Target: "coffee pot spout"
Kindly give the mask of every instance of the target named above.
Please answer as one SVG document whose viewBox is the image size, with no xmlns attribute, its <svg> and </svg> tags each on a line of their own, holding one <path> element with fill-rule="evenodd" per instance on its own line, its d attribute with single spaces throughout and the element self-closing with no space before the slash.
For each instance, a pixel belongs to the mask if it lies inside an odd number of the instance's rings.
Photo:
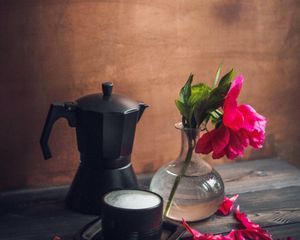
<svg viewBox="0 0 300 240">
<path fill-rule="evenodd" d="M 142 102 L 140 104 L 139 102 L 139 107 L 140 107 L 139 111 L 138 120 L 139 121 L 144 112 L 144 110 L 148 107 L 150 106 Z"/>
</svg>

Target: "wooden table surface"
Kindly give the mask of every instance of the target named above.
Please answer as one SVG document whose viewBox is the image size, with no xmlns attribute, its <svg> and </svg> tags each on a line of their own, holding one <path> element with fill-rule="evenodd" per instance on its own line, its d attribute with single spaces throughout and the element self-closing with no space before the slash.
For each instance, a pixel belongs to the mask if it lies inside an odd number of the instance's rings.
<svg viewBox="0 0 300 240">
<path fill-rule="evenodd" d="M 289 235 L 295 239 L 300 239 L 300 170 L 283 161 L 276 159 L 266 159 L 261 160 L 238 162 L 222 165 L 216 167 L 225 182 L 225 187 L 226 195 L 240 194 L 237 203 L 253 222 L 260 224 L 272 234 L 274 239 L 286 239 Z M 43 189 L 31 190 L 1 193 L 0 198 L 0 240 L 50 240 L 56 235 L 69 239 L 83 226 L 95 218 L 95 216 L 89 216 L 74 212 L 64 208 L 63 199 L 67 191 L 67 186 Z M 229 232 L 233 228 L 238 228 L 239 224 L 232 216 L 223 217 L 219 216 L 212 216 L 211 218 L 191 225 L 202 232 L 223 233 Z M 149 176 L 144 175 L 139 177 L 140 182 L 144 185 L 149 184 Z M 184 235 L 188 238 L 188 233 Z"/>
</svg>

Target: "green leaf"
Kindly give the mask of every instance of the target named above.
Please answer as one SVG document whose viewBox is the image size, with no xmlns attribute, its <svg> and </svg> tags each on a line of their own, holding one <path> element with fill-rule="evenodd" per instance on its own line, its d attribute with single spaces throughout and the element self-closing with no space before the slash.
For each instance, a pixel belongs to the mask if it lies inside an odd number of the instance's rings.
<svg viewBox="0 0 300 240">
<path fill-rule="evenodd" d="M 176 106 L 181 114 L 181 115 L 185 117 L 186 115 L 186 113 L 184 105 L 182 102 L 176 99 L 175 102 Z"/>
<path fill-rule="evenodd" d="M 208 109 L 209 111 L 213 111 L 222 106 L 225 98 L 230 88 L 231 84 L 231 82 L 226 82 L 228 83 L 225 83 L 212 90 L 208 100 Z"/>
<path fill-rule="evenodd" d="M 208 111 L 214 111 L 218 108 L 222 106 L 225 98 L 230 88 L 232 79 L 233 79 L 234 75 L 234 71 L 232 68 L 229 72 L 222 77 L 217 87 L 212 90 L 210 96 L 208 100 Z"/>
<path fill-rule="evenodd" d="M 191 72 L 187 81 L 183 87 L 182 88 L 179 95 L 180 95 L 180 101 L 183 103 L 187 103 L 189 98 L 191 94 L 191 86 L 193 79 L 193 75 Z"/>
<path fill-rule="evenodd" d="M 177 107 L 180 113 L 187 122 L 189 122 L 190 121 L 191 111 L 190 107 L 182 102 L 178 100 L 175 100 L 176 107 Z"/>
<path fill-rule="evenodd" d="M 234 71 L 232 68 L 228 73 L 223 76 L 220 81 L 218 86 L 227 85 L 225 84 L 231 83 L 232 80 L 234 76 Z"/>
<path fill-rule="evenodd" d="M 208 116 L 207 112 L 208 108 L 208 97 L 207 99 L 203 99 L 200 103 L 199 101 L 198 103 L 194 109 L 194 115 L 197 125 L 198 128 L 207 117 Z"/>
<path fill-rule="evenodd" d="M 221 110 L 217 109 L 215 111 L 218 115 L 222 116 L 223 114 L 223 112 Z"/>
<path fill-rule="evenodd" d="M 215 76 L 213 87 L 216 87 L 218 82 L 221 70 L 222 66 L 222 63 L 220 64 Z"/>
<path fill-rule="evenodd" d="M 218 119 L 219 117 L 214 114 L 218 114 L 218 110 L 217 109 L 222 106 L 225 98 L 230 88 L 231 84 L 231 82 L 225 82 L 222 84 L 210 91 L 209 97 L 208 97 L 200 102 L 195 109 L 194 113 L 198 126 L 200 126 L 203 121 L 209 116 L 212 111 L 214 115 L 212 118 Z"/>
<path fill-rule="evenodd" d="M 221 113 L 217 108 L 216 110 L 209 113 L 212 123 L 215 125 L 221 121 L 222 121 L 222 117 L 223 113 Z"/>
<path fill-rule="evenodd" d="M 196 104 L 197 104 L 204 99 L 208 98 L 209 95 L 211 90 L 210 87 L 205 84 L 201 83 L 198 84 L 193 86 L 192 85 L 191 91 L 191 95 L 188 101 L 188 104 L 193 108 L 194 108 Z"/>
<path fill-rule="evenodd" d="M 213 120 L 214 119 L 218 119 L 219 117 L 219 115 L 215 112 L 217 111 L 214 111 L 210 112 L 210 114 Z"/>
</svg>

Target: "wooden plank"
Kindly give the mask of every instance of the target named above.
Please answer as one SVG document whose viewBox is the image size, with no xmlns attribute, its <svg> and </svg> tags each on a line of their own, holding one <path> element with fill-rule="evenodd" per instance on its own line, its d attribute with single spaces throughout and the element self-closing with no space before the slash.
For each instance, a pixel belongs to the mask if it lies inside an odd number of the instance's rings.
<svg viewBox="0 0 300 240">
<path fill-rule="evenodd" d="M 245 161 L 237 162 L 221 165 L 215 167 L 222 177 L 225 184 L 225 189 L 227 194 L 231 194 L 258 191 L 270 189 L 276 189 L 293 186 L 300 186 L 300 170 L 286 162 L 278 159 L 265 159 L 263 160 Z"/>
<path fill-rule="evenodd" d="M 5 192 L 0 195 L 0 240 L 50 240 L 55 235 L 62 236 L 66 236 L 66 239 L 72 239 L 72 237 L 78 230 L 98 216 L 86 215 L 71 211 L 65 208 L 64 203 L 64 198 L 68 190 L 69 186 L 59 186 L 57 187 L 45 188 L 16 191 Z M 138 175 L 138 181 L 142 187 L 146 188 L 149 183 L 150 178 L 148 174 Z"/>
<path fill-rule="evenodd" d="M 271 234 L 273 239 L 276 240 L 287 240 L 287 237 L 292 237 L 293 240 L 297 240 L 300 239 L 300 223 L 297 223 L 293 224 L 287 224 L 278 226 L 266 227 L 265 229 L 269 231 Z M 192 240 L 192 237 L 188 236 L 190 235 L 186 235 L 181 239 L 188 240 Z"/>
<path fill-rule="evenodd" d="M 267 159 L 248 161 L 233 162 L 231 163 L 215 166 L 216 169 L 221 175 L 225 184 L 227 194 L 231 194 L 271 189 L 275 189 L 292 186 L 300 186 L 300 171 L 296 168 L 285 161 L 274 158 L 275 159 Z M 39 201 L 43 200 L 47 201 L 55 199 L 58 200 L 63 199 L 69 187 L 70 186 L 67 185 L 63 186 L 53 187 L 47 188 L 33 189 L 18 191 L 12 191 L 0 193 L 0 204 L 5 202 L 8 203 L 14 202 Z M 149 186 L 152 174 L 138 174 L 138 180 L 142 188 L 146 188 Z"/>
<path fill-rule="evenodd" d="M 300 223 L 300 187 L 289 187 L 289 188 L 265 190 L 265 191 L 241 193 L 235 205 L 240 205 L 241 211 L 246 212 L 249 218 L 254 222 L 259 224 L 263 227 L 271 227 Z M 239 228 L 239 224 L 232 215 L 226 216 L 219 216 L 215 215 L 208 219 L 197 223 L 193 223 L 190 225 L 201 232 L 210 233 L 224 233 L 228 232 L 232 229 Z"/>
<path fill-rule="evenodd" d="M 19 240 L 50 239 L 54 235 L 58 235 L 63 236 L 67 235 L 72 236 L 75 232 L 94 218 L 94 216 L 84 215 L 70 211 L 64 208 L 63 202 L 53 202 L 51 203 L 41 203 L 30 206 L 21 206 L 13 211 L 12 209 L 1 216 L 0 226 L 1 238 L 6 240 L 10 239 Z M 253 221 L 260 224 L 265 227 L 272 226 L 276 226 L 300 223 L 300 211 L 299 207 L 300 197 L 300 187 L 292 187 L 288 188 L 261 191 L 254 193 L 242 193 L 236 203 L 241 205 L 241 210 L 246 212 Z M 199 223 L 192 224 L 193 227 L 204 232 L 212 232 L 217 233 L 230 231 L 230 229 L 238 227 L 237 221 L 231 216 L 224 217 L 218 216 L 214 216 Z"/>
<path fill-rule="evenodd" d="M 297 237 L 300 220 L 300 190 L 299 177 L 300 171 L 287 163 L 274 159 L 268 159 L 266 160 L 261 160 L 228 164 L 216 167 L 224 179 L 227 193 L 240 193 L 240 196 L 236 203 L 241 205 L 241 210 L 246 212 L 252 221 L 260 224 L 271 231 L 278 238 L 284 236 L 295 236 L 291 234 L 294 230 Z M 65 236 L 71 236 L 83 226 L 96 217 L 94 216 L 84 215 L 70 211 L 64 208 L 63 200 L 67 190 L 68 186 L 45 189 L 39 189 L 17 192 L 2 193 L 0 205 L 0 227 L 1 239 L 6 240 L 14 239 L 15 240 L 50 240 L 54 235 Z M 239 227 L 236 220 L 231 216 L 224 217 L 218 216 L 214 216 L 202 222 L 192 224 L 192 226 L 204 232 L 223 233 L 230 231 L 230 229 Z M 138 177 L 143 186 L 147 187 L 150 178 L 149 175 L 143 175 Z"/>
<path fill-rule="evenodd" d="M 1 234 L 0 239 L 5 240 L 50 240 L 55 235 L 63 236 L 64 235 L 69 235 L 71 236 L 83 226 L 95 218 L 95 216 L 81 214 L 65 209 L 63 202 L 53 202 L 51 203 L 40 203 L 29 207 L 27 206 L 13 210 L 1 215 L 0 228 L 0 232 Z"/>
<path fill-rule="evenodd" d="M 279 226 L 267 227 L 266 229 L 272 234 L 273 238 L 279 240 L 277 239 L 287 240 L 287 237 L 292 237 L 293 240 L 297 240 L 300 239 L 300 223 L 297 223 L 293 224 L 287 224 Z"/>
<path fill-rule="evenodd" d="M 221 174 L 225 184 L 227 194 L 231 194 L 247 192 L 281 188 L 293 186 L 300 186 L 300 171 L 296 168 L 285 161 L 274 158 L 266 159 L 247 161 L 234 162 L 226 164 L 215 166 L 216 170 Z M 23 202 L 29 201 L 54 200 L 63 199 L 69 187 L 66 185 L 64 186 L 17 191 L 13 191 L 0 193 L 0 204 L 4 202 L 8 203 L 20 201 Z M 152 174 L 141 174 L 137 176 L 140 184 L 143 188 L 147 188 L 149 186 Z"/>
</svg>

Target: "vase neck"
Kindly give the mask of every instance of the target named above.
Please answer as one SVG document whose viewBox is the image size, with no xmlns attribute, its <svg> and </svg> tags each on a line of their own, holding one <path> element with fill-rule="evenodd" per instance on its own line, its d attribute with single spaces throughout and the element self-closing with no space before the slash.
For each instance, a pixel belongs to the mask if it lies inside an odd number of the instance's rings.
<svg viewBox="0 0 300 240">
<path fill-rule="evenodd" d="M 192 149 L 194 155 L 196 154 L 194 150 L 197 142 L 199 138 L 200 134 L 200 129 L 186 128 L 182 128 L 178 130 L 182 131 L 181 132 L 181 149 L 179 155 L 179 159 L 184 159 L 190 149 Z"/>
<path fill-rule="evenodd" d="M 195 152 L 196 143 L 198 142 L 200 135 L 201 131 L 200 129 L 182 128 L 181 129 L 177 128 L 180 130 L 181 134 L 181 149 L 179 155 L 175 161 L 175 165 L 181 166 L 184 165 L 188 158 L 188 162 L 189 162 L 185 175 L 192 176 L 199 174 L 197 175 L 204 175 L 209 173 L 213 170 L 212 169 L 211 165 L 204 161 L 201 155 Z M 180 166 L 179 169 L 181 169 Z"/>
</svg>

